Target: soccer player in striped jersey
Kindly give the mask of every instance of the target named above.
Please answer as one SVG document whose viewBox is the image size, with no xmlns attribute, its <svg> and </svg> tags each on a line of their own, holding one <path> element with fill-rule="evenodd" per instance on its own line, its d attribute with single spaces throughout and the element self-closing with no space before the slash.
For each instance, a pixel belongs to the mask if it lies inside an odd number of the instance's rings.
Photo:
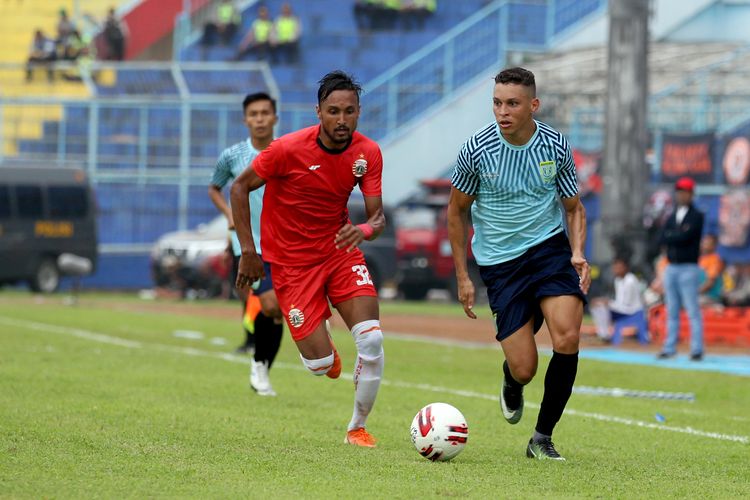
<svg viewBox="0 0 750 500">
<path fill-rule="evenodd" d="M 222 193 L 222 188 L 238 177 L 241 173 L 272 141 L 277 120 L 276 101 L 267 94 L 261 92 L 247 95 L 243 101 L 244 122 L 249 132 L 248 138 L 223 150 L 214 169 L 208 190 L 209 196 L 215 205 L 226 217 L 228 221 L 233 253 L 233 269 L 231 285 L 235 285 L 241 250 L 231 210 Z M 251 362 L 250 385 L 261 396 L 276 396 L 269 379 L 269 371 L 279 349 L 283 331 L 283 321 L 274 290 L 269 269 L 264 279 L 254 285 L 254 293 L 259 300 L 261 309 L 249 324 L 245 324 L 246 342 L 239 350 L 246 350 L 254 344 L 254 354 Z M 253 229 L 256 234 L 257 250 L 260 254 L 260 216 L 263 205 L 264 190 L 261 189 L 250 194 L 249 201 L 253 207 Z M 243 313 L 251 309 L 246 304 L 254 298 L 248 298 L 248 292 L 238 288 L 238 293 L 243 301 Z"/>
<path fill-rule="evenodd" d="M 341 371 L 341 361 L 327 330 L 326 321 L 331 315 L 329 301 L 336 308 L 351 332 L 357 352 L 353 376 L 355 395 L 353 414 L 347 428 L 345 443 L 374 448 L 376 440 L 366 429 L 366 422 L 376 399 L 384 368 L 383 336 L 380 324 L 377 294 L 363 255 L 358 246 L 362 241 L 375 239 L 386 227 L 382 204 L 382 157 L 379 146 L 375 142 L 356 131 L 360 110 L 359 96 L 361 88 L 350 76 L 338 70 L 326 75 L 319 81 L 317 113 L 320 123 L 283 136 L 266 148 L 237 179 L 231 188 L 231 204 L 242 250 L 236 286 L 242 287 L 264 275 L 264 268 L 256 252 L 253 233 L 257 227 L 254 210 L 248 203 L 248 193 L 266 186 L 266 195 L 261 224 L 263 258 L 270 262 L 280 306 L 285 316 L 303 364 L 312 374 L 338 378 Z M 356 225 L 349 218 L 347 204 L 355 186 L 363 193 L 367 221 Z M 252 232 L 248 229 L 252 214 Z"/>
<path fill-rule="evenodd" d="M 506 359 L 503 365 L 504 380 L 500 395 L 501 412 L 510 424 L 518 423 L 523 413 L 523 386 L 533 379 L 539 363 L 534 335 L 546 319 L 553 346 L 553 354 L 544 380 L 544 393 L 534 434 L 527 447 L 527 456 L 531 458 L 563 460 L 550 439 L 569 399 L 577 372 L 579 337 L 585 299 L 590 283 L 589 268 L 584 255 L 586 232 L 586 212 L 579 198 L 575 167 L 568 141 L 553 128 L 532 118 L 539 106 L 533 72 L 520 68 L 509 68 L 496 75 L 493 96 L 494 121 L 478 131 L 462 146 L 454 169 L 448 211 L 448 228 L 455 264 L 459 299 L 467 316 L 474 319 L 475 288 L 467 271 L 467 238 L 470 212 L 474 231 L 472 249 L 480 270 L 496 325 L 496 338 L 500 342 Z M 560 202 L 565 213 L 566 235 Z"/>
</svg>

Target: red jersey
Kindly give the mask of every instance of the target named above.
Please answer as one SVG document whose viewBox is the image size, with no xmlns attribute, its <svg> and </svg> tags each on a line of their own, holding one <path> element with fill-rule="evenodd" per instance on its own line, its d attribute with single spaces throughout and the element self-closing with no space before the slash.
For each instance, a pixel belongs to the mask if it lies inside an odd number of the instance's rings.
<svg viewBox="0 0 750 500">
<path fill-rule="evenodd" d="M 320 125 L 287 134 L 274 141 L 253 160 L 252 167 L 266 183 L 261 221 L 261 242 L 263 259 L 268 262 L 289 266 L 304 266 L 321 262 L 337 251 L 334 242 L 336 232 L 349 221 L 347 203 L 354 187 L 358 185 L 365 196 L 381 196 L 382 155 L 376 142 L 355 131 L 351 143 L 343 151 L 329 150 L 318 141 Z"/>
</svg>

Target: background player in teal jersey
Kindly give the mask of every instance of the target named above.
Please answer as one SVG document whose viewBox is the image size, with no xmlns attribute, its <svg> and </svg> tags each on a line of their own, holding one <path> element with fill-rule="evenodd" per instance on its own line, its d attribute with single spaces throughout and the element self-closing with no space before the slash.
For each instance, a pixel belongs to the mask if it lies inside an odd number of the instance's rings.
<svg viewBox="0 0 750 500">
<path fill-rule="evenodd" d="M 232 242 L 233 258 L 233 269 L 231 287 L 235 286 L 236 277 L 241 250 L 234 226 L 232 212 L 222 192 L 223 187 L 238 177 L 257 155 L 273 141 L 274 127 L 277 121 L 276 101 L 265 93 L 254 93 L 246 96 L 243 102 L 244 121 L 249 131 L 249 138 L 224 150 L 219 157 L 211 179 L 208 191 L 209 196 L 218 209 L 227 217 Z M 255 352 L 251 364 L 250 385 L 260 395 L 276 395 L 271 385 L 268 372 L 278 352 L 283 332 L 283 321 L 271 280 L 270 268 L 266 270 L 266 278 L 255 284 L 255 293 L 260 299 L 261 311 L 254 319 L 254 335 L 245 327 L 246 342 L 239 350 L 246 350 L 252 345 L 254 336 Z M 262 209 L 264 189 L 252 192 L 250 198 L 254 218 L 252 225 L 258 252 L 260 255 L 260 214 Z M 243 314 L 248 291 L 236 289 L 243 301 Z"/>
<path fill-rule="evenodd" d="M 474 319 L 475 288 L 468 275 L 466 246 L 470 211 L 474 230 L 472 247 L 496 322 L 496 338 L 501 344 L 506 360 L 503 365 L 504 379 L 500 400 L 503 416 L 513 425 L 520 420 L 523 410 L 523 386 L 533 379 L 539 363 L 534 335 L 546 319 L 553 346 L 553 354 L 545 377 L 543 398 L 534 434 L 527 447 L 527 456 L 531 458 L 564 460 L 555 449 L 551 440 L 552 431 L 562 414 L 571 393 L 577 371 L 579 338 L 586 293 L 590 284 L 589 268 L 583 252 L 586 236 L 586 214 L 578 195 L 575 167 L 569 145 L 561 133 L 532 118 L 539 106 L 533 73 L 522 68 L 509 68 L 496 75 L 493 96 L 494 121 L 476 132 L 462 147 L 454 170 L 448 212 L 448 227 L 455 264 L 459 298 L 467 316 Z M 562 203 L 567 224 L 566 237 L 559 199 Z"/>
</svg>

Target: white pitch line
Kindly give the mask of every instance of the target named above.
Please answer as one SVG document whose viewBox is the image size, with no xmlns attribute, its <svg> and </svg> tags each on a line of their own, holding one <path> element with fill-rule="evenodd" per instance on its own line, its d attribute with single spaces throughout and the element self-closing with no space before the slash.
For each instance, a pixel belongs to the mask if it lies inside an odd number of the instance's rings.
<svg viewBox="0 0 750 500">
<path fill-rule="evenodd" d="M 192 356 L 205 357 L 243 364 L 249 364 L 249 360 L 232 354 L 212 352 L 190 347 L 183 347 L 139 342 L 81 329 L 30 321 L 21 320 L 0 316 L 0 323 L 8 326 L 61 334 L 101 343 L 134 349 L 150 349 Z M 612 423 L 658 430 L 674 432 L 696 436 L 745 444 L 750 443 L 750 436 L 733 435 L 699 430 L 691 427 L 677 427 L 603 414 L 581 411 L 566 407 L 565 414 Z M 420 390 L 486 400 L 497 401 L 498 396 L 471 391 L 454 389 L 426 384 L 420 384 L 401 381 L 383 380 L 383 385 Z M 301 365 L 278 362 L 273 365 L 284 369 L 305 370 Z M 538 409 L 539 405 L 527 402 L 525 406 L 532 409 Z M 351 380 L 351 375 L 342 374 L 343 377 Z"/>
</svg>

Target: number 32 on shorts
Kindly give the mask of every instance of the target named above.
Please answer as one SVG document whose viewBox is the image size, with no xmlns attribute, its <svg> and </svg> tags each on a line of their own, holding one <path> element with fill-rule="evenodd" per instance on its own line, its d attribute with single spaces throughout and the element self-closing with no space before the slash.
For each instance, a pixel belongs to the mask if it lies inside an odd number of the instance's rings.
<svg viewBox="0 0 750 500">
<path fill-rule="evenodd" d="M 360 286 L 367 285 L 373 285 L 372 279 L 370 277 L 368 269 L 365 265 L 354 265 L 351 270 L 356 273 L 360 278 L 356 281 L 356 285 Z"/>
</svg>

